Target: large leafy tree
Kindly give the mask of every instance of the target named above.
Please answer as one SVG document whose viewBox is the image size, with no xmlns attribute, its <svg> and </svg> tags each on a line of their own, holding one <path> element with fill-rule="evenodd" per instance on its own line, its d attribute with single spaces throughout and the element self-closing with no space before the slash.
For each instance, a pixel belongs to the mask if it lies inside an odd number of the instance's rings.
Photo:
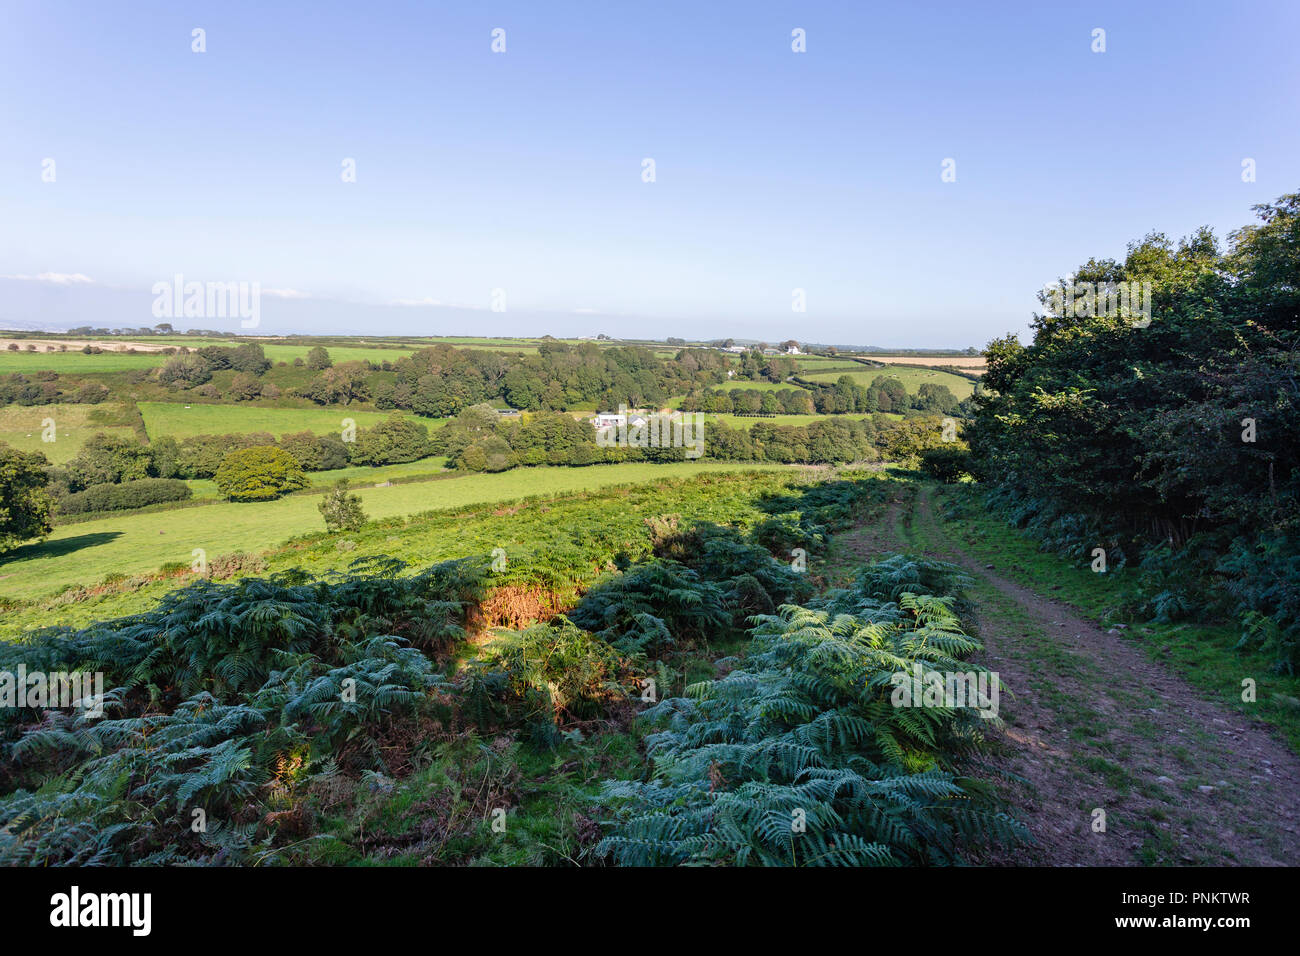
<svg viewBox="0 0 1300 956">
<path fill-rule="evenodd" d="M 1158 234 L 1130 247 L 1125 262 L 1089 260 L 1075 272 L 1075 282 L 1151 281 L 1153 322 L 1144 327 L 1123 316 L 1040 316 L 1035 319 L 1033 343 L 1023 348 L 1010 337 L 989 345 L 985 391 L 971 435 L 974 460 L 981 474 L 1048 508 L 1055 502 L 1146 538 L 1183 540 L 1200 527 L 1246 518 L 1295 473 L 1296 342 L 1300 193 L 1258 208 L 1264 223 L 1235 233 L 1226 255 L 1204 228 L 1176 245 Z M 1256 419 L 1259 437 L 1254 443 L 1241 439 L 1246 417 Z M 1222 499 L 1227 487 L 1234 488 L 1235 505 Z"/>
<path fill-rule="evenodd" d="M 46 478 L 45 469 L 50 463 L 41 453 L 25 453 L 0 442 L 0 554 L 10 550 L 25 540 L 44 537 L 50 532 L 53 501 L 45 490 Z"/>
<path fill-rule="evenodd" d="M 395 415 L 369 428 L 362 429 L 358 434 L 351 458 L 355 464 L 376 465 L 410 462 L 427 456 L 431 453 L 427 426 L 410 418 Z"/>
<path fill-rule="evenodd" d="M 974 425 L 968 430 L 974 472 L 989 483 L 1018 520 L 1032 524 L 1060 549 L 1081 555 L 1094 546 L 1118 547 L 1120 556 L 1174 560 L 1178 570 L 1151 603 L 1159 615 L 1175 605 L 1169 596 L 1181 588 L 1180 614 L 1222 587 L 1235 598 L 1249 628 L 1278 634 L 1279 661 L 1300 667 L 1300 584 L 1288 567 L 1300 567 L 1300 201 L 1298 192 L 1254 208 L 1261 221 L 1231 234 L 1225 251 L 1206 228 L 1175 244 L 1158 233 L 1130 246 L 1124 261 L 1090 259 L 1073 274 L 1074 282 L 1151 282 L 1150 323 L 1115 314 L 1061 314 L 1059 309 L 1035 318 L 1033 343 L 1023 347 L 1013 336 L 994 341 L 986 351 L 988 367 Z"/>
<path fill-rule="evenodd" d="M 301 465 L 291 454 L 276 446 L 259 446 L 232 451 L 226 455 L 214 476 L 217 487 L 222 495 L 234 501 L 256 501 L 273 499 L 288 491 L 307 487 L 310 483 Z"/>
</svg>

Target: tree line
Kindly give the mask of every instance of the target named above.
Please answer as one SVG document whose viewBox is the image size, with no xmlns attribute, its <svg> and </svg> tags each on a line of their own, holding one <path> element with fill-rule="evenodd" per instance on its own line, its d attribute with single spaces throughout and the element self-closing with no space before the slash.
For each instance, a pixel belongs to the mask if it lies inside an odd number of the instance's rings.
<svg viewBox="0 0 1300 956">
<path fill-rule="evenodd" d="M 1103 548 L 1111 568 L 1138 563 L 1149 582 L 1144 610 L 1166 621 L 1220 609 L 1236 612 L 1249 639 L 1272 649 L 1287 669 L 1300 664 L 1300 368 L 1300 192 L 1254 207 L 1259 221 L 1230 233 L 1225 247 L 1207 227 L 1175 243 L 1158 232 L 1130 245 L 1123 260 L 1089 258 L 1067 281 L 1083 291 L 1068 315 L 1046 308 L 1033 322 L 1033 342 L 1023 346 L 1014 335 L 994 341 L 986 351 L 988 367 L 969 433 L 972 471 L 991 487 L 995 504 L 1061 551 L 1081 558 Z M 1091 291 L 1123 282 L 1151 283 L 1150 315 L 1141 317 L 1099 307 Z"/>
</svg>

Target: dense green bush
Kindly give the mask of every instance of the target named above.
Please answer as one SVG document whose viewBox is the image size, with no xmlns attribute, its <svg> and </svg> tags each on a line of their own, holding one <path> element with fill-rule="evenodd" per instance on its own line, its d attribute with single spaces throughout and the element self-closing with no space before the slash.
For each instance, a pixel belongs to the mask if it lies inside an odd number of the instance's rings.
<svg viewBox="0 0 1300 956">
<path fill-rule="evenodd" d="M 969 475 L 969 465 L 970 457 L 968 448 L 952 445 L 931 447 L 921 453 L 920 468 L 923 473 L 932 478 L 948 483 L 956 482 Z"/>
<path fill-rule="evenodd" d="M 376 466 L 414 461 L 429 456 L 431 452 L 427 426 L 410 418 L 395 415 L 371 427 L 360 429 L 357 434 L 355 444 L 351 451 L 351 459 L 355 464 Z"/>
<path fill-rule="evenodd" d="M 60 400 L 60 392 L 56 381 L 43 382 L 31 379 L 20 373 L 11 373 L 0 377 L 0 405 L 15 404 L 26 406 L 53 404 Z"/>
<path fill-rule="evenodd" d="M 347 479 L 340 479 L 322 498 L 318 505 L 328 530 L 332 532 L 339 531 L 358 531 L 367 521 L 360 496 L 349 493 Z"/>
<path fill-rule="evenodd" d="M 194 388 L 212 380 L 212 365 L 204 358 L 196 354 L 188 353 L 169 358 L 159 369 L 157 373 L 158 380 L 164 384 L 178 388 Z"/>
<path fill-rule="evenodd" d="M 298 461 L 287 452 L 275 446 L 258 446 L 232 451 L 225 456 L 214 477 L 219 493 L 233 501 L 257 501 L 275 499 L 286 492 L 308 487 L 310 483 Z"/>
<path fill-rule="evenodd" d="M 48 460 L 39 453 L 25 453 L 0 442 L 0 555 L 25 540 L 44 537 L 52 528 L 50 519 L 54 504 L 52 499 L 45 489 Z"/>
<path fill-rule="evenodd" d="M 1084 310 L 1048 309 L 1034 321 L 1034 340 L 1026 347 L 1012 336 L 990 343 L 984 393 L 969 433 L 972 471 L 991 487 L 990 503 L 1064 555 L 1082 562 L 1098 544 L 1140 566 L 1151 580 L 1146 611 L 1161 620 L 1210 611 L 1229 595 L 1236 599 L 1247 634 L 1270 644 L 1282 667 L 1300 667 L 1300 622 L 1291 590 L 1280 583 L 1300 535 L 1300 300 L 1296 279 L 1300 247 L 1300 193 L 1255 208 L 1261 222 L 1231 233 L 1226 251 L 1206 227 L 1176 244 L 1156 233 L 1130 246 L 1124 261 L 1091 259 L 1073 272 L 1076 283 L 1150 283 L 1150 314 L 1141 318 L 1101 308 L 1093 315 L 1065 314 Z"/>
<path fill-rule="evenodd" d="M 759 618 L 749 655 L 724 678 L 692 685 L 688 697 L 666 699 L 645 713 L 665 728 L 646 740 L 653 769 L 649 780 L 608 782 L 603 797 L 616 808 L 615 829 L 597 848 L 619 864 L 874 865 L 958 862 L 974 845 L 1025 838 L 1025 828 L 1001 812 L 986 790 L 968 776 L 979 765 L 984 717 L 977 702 L 943 702 L 942 706 L 900 707 L 894 702 L 895 676 L 919 665 L 932 674 L 983 672 L 964 660 L 980 646 L 965 634 L 953 606 L 958 594 L 929 595 L 904 592 L 891 601 L 866 583 L 856 598 L 857 615 L 792 606 Z"/>
<path fill-rule="evenodd" d="M 58 500 L 58 513 L 67 515 L 93 512 L 134 509 L 160 503 L 186 500 L 192 497 L 192 490 L 184 480 L 164 478 L 144 478 L 116 484 L 104 484 L 92 485 L 80 492 L 70 494 Z"/>
<path fill-rule="evenodd" d="M 668 561 L 655 561 L 604 579 L 592 587 L 570 614 L 574 623 L 595 633 L 603 640 L 624 653 L 661 651 L 678 642 L 701 643 L 718 634 L 729 625 L 730 615 L 725 611 L 723 593 L 716 584 L 702 580 L 697 572 Z"/>
<path fill-rule="evenodd" d="M 345 468 L 349 463 L 349 446 L 338 436 L 333 434 L 317 435 L 307 431 L 282 435 L 278 445 L 294 456 L 307 471 L 321 471 Z"/>
<path fill-rule="evenodd" d="M 70 486 L 77 490 L 100 484 L 125 482 L 152 477 L 174 477 L 159 473 L 155 465 L 153 452 L 150 447 L 134 439 L 97 432 L 84 442 L 77 456 L 70 460 L 65 467 Z"/>
<path fill-rule="evenodd" d="M 550 622 L 518 631 L 504 631 L 486 646 L 482 659 L 476 662 L 460 688 L 467 705 L 481 723 L 490 725 L 502 722 L 525 725 L 540 743 L 554 743 L 554 729 L 561 724 L 597 716 L 608 701 L 626 698 L 627 663 L 613 647 L 561 616 Z"/>
<path fill-rule="evenodd" d="M 281 815 L 303 797 L 293 791 L 310 770 L 388 771 L 379 739 L 395 722 L 432 711 L 437 702 L 429 693 L 446 686 L 416 641 L 431 649 L 463 636 L 465 608 L 482 593 L 482 570 L 475 562 L 447 562 L 407 576 L 400 562 L 360 561 L 347 573 L 316 581 L 300 573 L 220 584 L 204 580 L 169 594 L 152 610 L 79 629 L 53 628 L 31 633 L 21 643 L 0 642 L 0 670 L 103 672 L 107 686 L 102 719 L 75 712 L 3 708 L 0 717 L 0 865 L 248 863 L 271 859 Z M 205 811 L 207 831 L 190 830 L 195 810 Z"/>
<path fill-rule="evenodd" d="M 179 442 L 177 477 L 190 478 L 213 478 L 226 455 L 236 449 L 275 445 L 275 436 L 265 432 L 249 432 L 245 433 L 214 435 L 207 434 L 188 437 Z"/>
<path fill-rule="evenodd" d="M 88 382 L 82 384 L 72 396 L 72 402 L 80 404 L 100 404 L 109 396 L 110 392 L 106 386 L 96 382 Z"/>
</svg>

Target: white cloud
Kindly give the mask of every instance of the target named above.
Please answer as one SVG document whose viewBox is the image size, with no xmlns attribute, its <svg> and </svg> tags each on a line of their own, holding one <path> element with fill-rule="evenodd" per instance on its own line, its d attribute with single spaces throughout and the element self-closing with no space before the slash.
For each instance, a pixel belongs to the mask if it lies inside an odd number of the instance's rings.
<svg viewBox="0 0 1300 956">
<path fill-rule="evenodd" d="M 88 284 L 94 284 L 94 280 L 84 274 L 78 273 L 69 274 L 65 273 L 44 272 L 36 275 L 8 275 L 0 276 L 0 279 L 43 282 L 61 285 Z"/>
<path fill-rule="evenodd" d="M 313 298 L 312 294 L 304 291 L 292 289 L 262 289 L 261 294 L 284 299 L 308 299 Z"/>
</svg>

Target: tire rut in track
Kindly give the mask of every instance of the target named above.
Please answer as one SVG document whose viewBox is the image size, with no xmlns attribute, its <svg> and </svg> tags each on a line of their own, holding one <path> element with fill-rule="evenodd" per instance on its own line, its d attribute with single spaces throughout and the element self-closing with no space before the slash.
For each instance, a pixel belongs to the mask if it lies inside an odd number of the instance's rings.
<svg viewBox="0 0 1300 956">
<path fill-rule="evenodd" d="M 1001 697 L 1007 770 L 1029 781 L 1006 788 L 1015 814 L 1030 827 L 1037 845 L 989 859 L 993 863 L 1036 863 L 1052 865 L 1207 864 L 1292 865 L 1300 864 L 1300 759 L 1264 725 L 1213 702 L 1117 632 L 1112 634 L 1079 616 L 1078 611 L 999 576 L 958 547 L 933 517 L 928 489 L 921 490 L 913 516 L 931 541 L 943 542 L 944 551 L 930 555 L 959 564 L 977 580 L 979 636 L 985 647 L 981 663 L 998 672 L 1009 691 Z M 1106 832 L 1093 832 L 1093 810 L 1106 811 Z"/>
</svg>

